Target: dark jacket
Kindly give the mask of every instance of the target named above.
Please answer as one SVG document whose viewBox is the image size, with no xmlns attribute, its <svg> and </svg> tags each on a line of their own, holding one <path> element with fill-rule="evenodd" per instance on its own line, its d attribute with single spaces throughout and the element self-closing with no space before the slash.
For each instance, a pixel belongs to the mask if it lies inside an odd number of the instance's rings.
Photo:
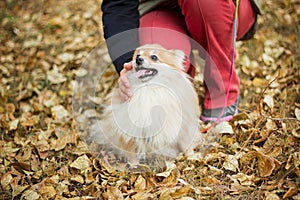
<svg viewBox="0 0 300 200">
<path fill-rule="evenodd" d="M 103 23 L 104 37 L 105 37 L 111 59 L 112 59 L 118 73 L 123 69 L 123 65 L 125 62 L 129 62 L 132 58 L 134 50 L 138 47 L 139 41 L 138 36 L 139 18 L 140 16 L 138 10 L 139 0 L 103 0 L 102 5 L 102 9 L 103 15 L 102 19 Z M 122 33 L 121 36 L 117 34 Z"/>
</svg>

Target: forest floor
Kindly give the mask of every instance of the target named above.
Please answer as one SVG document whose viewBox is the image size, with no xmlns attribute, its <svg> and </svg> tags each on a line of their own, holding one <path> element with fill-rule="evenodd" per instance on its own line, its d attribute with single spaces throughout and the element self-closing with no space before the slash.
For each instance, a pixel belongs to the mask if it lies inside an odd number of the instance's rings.
<svg viewBox="0 0 300 200">
<path fill-rule="evenodd" d="M 27 1 L 8 0 L 0 2 L 0 169 L 0 199 L 26 199 L 30 200 L 43 199 L 165 199 L 273 199 L 300 199 L 300 38 L 300 0 L 263 0 L 263 15 L 258 18 L 258 31 L 252 40 L 237 43 L 236 69 L 241 79 L 241 102 L 239 106 L 239 113 L 234 119 L 219 130 L 218 139 L 212 144 L 205 157 L 199 158 L 187 158 L 181 155 L 160 172 L 135 173 L 118 170 L 96 157 L 81 138 L 74 115 L 74 85 L 78 77 L 83 77 L 87 74 L 82 68 L 84 62 L 94 49 L 102 49 L 104 40 L 102 32 L 100 0 L 85 0 L 43 1 L 37 0 Z M 103 83 L 97 89 L 98 97 L 88 98 L 96 105 L 101 106 L 105 97 L 110 91 L 117 78 L 111 65 L 103 75 Z M 98 116 L 96 112 L 86 112 L 84 117 L 89 118 Z M 109 66 L 107 55 L 97 62 Z"/>
</svg>

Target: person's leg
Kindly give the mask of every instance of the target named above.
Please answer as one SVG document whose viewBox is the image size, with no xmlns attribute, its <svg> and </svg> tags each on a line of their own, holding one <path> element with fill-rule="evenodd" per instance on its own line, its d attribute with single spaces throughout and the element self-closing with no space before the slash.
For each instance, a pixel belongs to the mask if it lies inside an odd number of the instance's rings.
<svg viewBox="0 0 300 200">
<path fill-rule="evenodd" d="M 178 49 L 183 51 L 188 58 L 191 52 L 191 46 L 187 32 L 184 19 L 182 15 L 178 11 L 164 10 L 157 10 L 150 12 L 140 18 L 140 45 L 147 44 L 159 44 L 165 48 L 170 50 L 171 49 Z M 189 60 L 187 60 L 185 68 L 186 73 L 189 69 Z"/>
<path fill-rule="evenodd" d="M 222 1 L 216 0 L 178 0 L 180 6 L 186 22 L 187 28 L 191 36 L 208 52 L 209 56 L 206 56 L 206 64 L 204 73 L 204 77 L 206 89 L 206 93 L 204 103 L 204 109 L 212 109 L 224 107 L 226 96 L 226 92 L 230 77 L 230 72 L 232 52 L 233 30 L 233 23 L 234 19 L 235 5 L 232 0 L 226 0 Z M 255 15 L 248 0 L 240 0 L 238 27 L 238 39 L 250 28 L 254 21 Z M 226 106 L 230 106 L 236 103 L 239 92 L 240 81 L 234 69 L 233 71 L 232 78 L 232 84 L 230 84 L 228 101 Z"/>
</svg>

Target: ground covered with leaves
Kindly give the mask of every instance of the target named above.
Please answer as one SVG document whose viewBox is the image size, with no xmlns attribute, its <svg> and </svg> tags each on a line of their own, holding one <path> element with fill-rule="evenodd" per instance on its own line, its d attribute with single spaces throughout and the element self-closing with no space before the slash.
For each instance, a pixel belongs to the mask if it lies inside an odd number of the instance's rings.
<svg viewBox="0 0 300 200">
<path fill-rule="evenodd" d="M 263 14 L 259 19 L 259 29 L 253 40 L 238 43 L 236 66 L 241 80 L 241 92 L 242 100 L 239 108 L 240 112 L 231 122 L 214 131 L 219 133 L 217 140 L 211 144 L 203 158 L 197 156 L 188 158 L 180 156 L 160 172 L 152 171 L 145 173 L 130 173 L 117 170 L 108 165 L 105 161 L 94 156 L 80 137 L 73 115 L 72 104 L 75 76 L 84 76 L 85 72 L 81 70 L 82 63 L 91 51 L 102 44 L 100 1 L 96 0 L 32 1 L 5 0 L 0 2 L 0 54 L 1 58 L 0 69 L 0 199 L 146 199 L 300 199 L 300 56 L 299 52 L 300 42 L 300 2 L 296 0 L 272 1 L 267 0 L 263 2 Z M 89 99 L 100 106 L 116 79 L 114 72 L 107 72 L 105 76 L 105 84 L 98 88 L 99 97 Z M 94 113 L 86 113 L 87 117 L 94 116 Z"/>
</svg>

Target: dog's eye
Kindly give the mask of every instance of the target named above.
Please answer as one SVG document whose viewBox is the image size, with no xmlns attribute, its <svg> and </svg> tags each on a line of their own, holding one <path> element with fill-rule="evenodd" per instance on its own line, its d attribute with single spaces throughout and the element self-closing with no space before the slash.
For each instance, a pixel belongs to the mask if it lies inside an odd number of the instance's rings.
<svg viewBox="0 0 300 200">
<path fill-rule="evenodd" d="M 151 54 L 151 59 L 155 61 L 159 60 L 158 59 L 158 57 L 157 56 L 153 54 L 152 56 Z"/>
</svg>

